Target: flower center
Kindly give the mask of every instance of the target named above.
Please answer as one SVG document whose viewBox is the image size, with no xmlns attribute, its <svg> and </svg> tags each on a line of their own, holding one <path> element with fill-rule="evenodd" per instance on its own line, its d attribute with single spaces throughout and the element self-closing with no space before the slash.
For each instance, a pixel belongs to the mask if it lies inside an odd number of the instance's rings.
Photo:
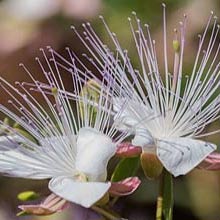
<svg viewBox="0 0 220 220">
<path fill-rule="evenodd" d="M 87 176 L 82 172 L 78 171 L 74 176 L 77 181 L 82 182 L 88 182 L 88 176 Z"/>
</svg>

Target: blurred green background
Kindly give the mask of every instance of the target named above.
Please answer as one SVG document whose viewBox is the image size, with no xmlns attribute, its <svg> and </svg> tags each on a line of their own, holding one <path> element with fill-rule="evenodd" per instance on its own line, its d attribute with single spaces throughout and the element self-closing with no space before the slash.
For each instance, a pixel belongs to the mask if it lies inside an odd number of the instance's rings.
<svg viewBox="0 0 220 220">
<path fill-rule="evenodd" d="M 37 79 L 42 77 L 34 58 L 41 55 L 38 49 L 45 46 L 50 45 L 62 54 L 66 46 L 71 47 L 79 56 L 85 48 L 82 48 L 70 27 L 71 24 L 75 25 L 79 30 L 82 23 L 86 21 L 90 21 L 97 32 L 105 42 L 108 42 L 104 28 L 98 16 L 102 13 L 110 27 L 117 35 L 123 47 L 129 50 L 130 57 L 136 64 L 137 58 L 127 18 L 132 11 L 136 11 L 142 22 L 150 25 L 152 36 L 156 41 L 157 49 L 159 56 L 159 66 L 163 63 L 162 52 L 162 12 L 161 1 L 157 0 L 51 0 L 2 0 L 0 3 L 0 72 L 2 76 L 12 83 L 17 80 L 22 81 L 27 80 L 27 74 L 17 65 L 21 62 L 25 63 L 32 71 Z M 176 178 L 174 183 L 175 189 L 175 196 L 174 219 L 203 220 L 220 220 L 220 172 L 209 172 L 196 169 L 183 177 Z M 186 44 L 184 62 L 184 73 L 189 74 L 193 64 L 198 44 L 198 40 L 197 35 L 204 30 L 209 14 L 212 9 L 217 16 L 220 14 L 220 4 L 218 0 L 167 0 L 167 21 L 169 51 L 171 53 L 173 34 L 173 29 L 178 26 L 179 21 L 183 18 L 184 13 L 188 15 L 188 19 L 186 37 Z M 29 190 L 34 190 L 44 195 L 48 194 L 46 181 L 31 181 L 2 177 L 0 179 L 0 220 L 19 219 L 78 220 L 83 220 L 85 216 L 78 217 L 74 208 L 68 210 L 62 213 L 47 217 L 14 217 L 18 211 L 17 205 L 22 203 L 17 200 L 16 196 L 20 191 Z M 118 207 L 122 214 L 131 220 L 154 219 L 155 206 L 157 191 L 157 181 L 150 181 L 143 178 L 142 184 L 138 191 L 130 197 L 118 200 Z M 220 134 L 206 138 L 220 146 Z M 220 126 L 219 121 L 207 129 L 218 129 Z M 0 96 L 1 102 L 5 103 L 8 98 L 4 96 Z M 169 56 L 169 66 L 172 67 L 173 63 L 172 56 Z M 143 175 L 140 169 L 139 174 Z"/>
</svg>

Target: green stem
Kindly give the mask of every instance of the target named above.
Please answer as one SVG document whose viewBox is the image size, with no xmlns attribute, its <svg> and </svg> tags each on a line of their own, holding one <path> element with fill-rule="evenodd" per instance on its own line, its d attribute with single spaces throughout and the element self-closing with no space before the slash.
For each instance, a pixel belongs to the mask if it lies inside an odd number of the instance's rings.
<svg viewBox="0 0 220 220">
<path fill-rule="evenodd" d="M 157 200 L 156 219 L 157 220 L 172 220 L 173 208 L 174 199 L 173 198 L 173 181 L 172 176 L 169 172 L 164 169 L 160 177 L 159 184 L 159 191 Z"/>
<path fill-rule="evenodd" d="M 121 219 L 113 215 L 107 211 L 97 206 L 92 206 L 91 209 L 107 218 L 108 219 L 110 220 L 114 220 Z"/>
<path fill-rule="evenodd" d="M 164 180 L 164 174 L 162 171 L 162 173 L 159 180 L 159 190 L 157 200 L 156 215 L 156 220 L 162 220 L 163 203 L 163 196 Z"/>
<path fill-rule="evenodd" d="M 110 206 L 113 207 L 115 203 L 116 203 L 119 198 L 120 197 L 115 196 L 117 197 L 114 197 L 110 203 Z"/>
<path fill-rule="evenodd" d="M 157 202 L 156 216 L 156 220 L 162 220 L 162 208 L 163 198 L 159 196 L 158 195 Z"/>
</svg>

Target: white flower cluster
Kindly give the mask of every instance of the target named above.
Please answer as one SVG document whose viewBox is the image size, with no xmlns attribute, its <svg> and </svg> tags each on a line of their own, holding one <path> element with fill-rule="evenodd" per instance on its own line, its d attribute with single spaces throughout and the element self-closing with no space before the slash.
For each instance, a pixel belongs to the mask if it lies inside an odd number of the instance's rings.
<svg viewBox="0 0 220 220">
<path fill-rule="evenodd" d="M 105 27 L 116 48 L 116 53 L 112 52 L 99 38 L 89 23 L 83 24 L 84 30 L 84 36 L 80 35 L 73 26 L 74 31 L 88 50 L 89 54 L 84 56 L 93 64 L 95 71 L 91 72 L 69 48 L 67 48 L 70 59 L 65 59 L 53 49 L 48 47 L 49 59 L 43 50 L 46 66 L 37 58 L 46 82 L 39 82 L 22 63 L 21 65 L 30 77 L 33 82 L 16 82 L 16 87 L 1 78 L 0 88 L 10 97 L 9 103 L 13 110 L 0 104 L 0 111 L 20 125 L 20 130 L 1 121 L 0 154 L 0 171 L 5 175 L 17 177 L 36 179 L 49 179 L 49 189 L 55 194 L 69 201 L 88 207 L 94 204 L 107 193 L 111 186 L 111 182 L 106 182 L 108 161 L 116 152 L 116 146 L 122 142 L 128 135 L 134 135 L 132 145 L 141 146 L 143 152 L 149 152 L 155 154 L 166 169 L 175 176 L 185 174 L 191 170 L 216 149 L 216 145 L 197 139 L 217 132 L 207 133 L 203 132 L 207 125 L 219 118 L 220 102 L 220 95 L 219 90 L 220 78 L 219 63 L 218 59 L 220 44 L 216 47 L 219 29 L 214 18 L 211 35 L 208 44 L 204 44 L 208 29 L 213 19 L 213 14 L 210 18 L 203 34 L 200 38 L 198 51 L 192 72 L 189 77 L 183 75 L 183 60 L 186 26 L 186 16 L 180 26 L 180 35 L 176 32 L 173 44 L 174 48 L 174 67 L 170 74 L 168 67 L 165 6 L 164 7 L 164 65 L 165 82 L 163 82 L 160 69 L 158 65 L 155 44 L 151 37 L 148 25 L 142 26 L 140 21 L 133 12 L 134 19 L 128 18 L 136 46 L 141 69 L 135 70 L 128 56 L 128 51 L 122 49 L 115 34 L 110 31 L 103 18 L 101 17 Z M 72 92 L 67 91 L 61 76 L 61 72 L 71 77 L 72 83 Z M 40 94 L 43 102 L 38 100 Z M 87 83 L 92 79 L 94 83 Z"/>
</svg>

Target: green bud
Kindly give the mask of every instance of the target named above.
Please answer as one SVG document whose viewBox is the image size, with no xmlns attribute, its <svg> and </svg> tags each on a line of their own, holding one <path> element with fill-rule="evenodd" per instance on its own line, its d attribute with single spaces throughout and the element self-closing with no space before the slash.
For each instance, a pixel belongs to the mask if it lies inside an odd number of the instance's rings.
<svg viewBox="0 0 220 220">
<path fill-rule="evenodd" d="M 7 118 L 4 118 L 3 123 L 5 125 L 9 125 L 9 118 L 5 117 Z"/>
<path fill-rule="evenodd" d="M 19 193 L 17 196 L 18 199 L 22 201 L 29 201 L 34 200 L 39 198 L 39 194 L 33 191 L 26 191 Z"/>
<path fill-rule="evenodd" d="M 88 177 L 82 172 L 77 172 L 79 173 L 75 174 L 75 177 L 78 181 L 83 182 L 88 182 Z"/>
<path fill-rule="evenodd" d="M 87 82 L 86 83 L 82 89 L 80 93 L 80 96 L 88 96 L 96 100 L 99 98 L 100 85 L 94 80 L 92 79 Z"/>
<path fill-rule="evenodd" d="M 178 53 L 180 49 L 180 44 L 178 40 L 173 40 L 173 47 L 174 51 Z"/>
<path fill-rule="evenodd" d="M 13 128 L 17 131 L 17 132 L 25 137 L 31 141 L 35 143 L 36 143 L 36 142 L 35 138 L 26 131 L 19 127 L 19 125 Z"/>
<path fill-rule="evenodd" d="M 58 91 L 59 90 L 55 87 L 54 86 L 51 90 L 51 91 L 54 96 L 57 95 Z"/>
<path fill-rule="evenodd" d="M 21 129 L 21 127 L 19 123 L 15 122 L 13 125 L 13 128 L 17 128 Z"/>
<path fill-rule="evenodd" d="M 96 81 L 92 79 L 93 80 L 89 80 L 82 89 L 79 95 L 79 96 L 83 98 L 83 97 L 87 99 L 92 103 L 98 103 L 100 95 L 99 93 L 100 91 L 100 86 Z M 96 107 L 91 104 L 87 104 L 86 109 L 88 111 L 88 115 L 91 115 L 91 122 L 94 123 L 95 123 L 96 115 L 97 115 L 97 111 Z M 83 118 L 84 118 L 85 109 L 85 105 L 83 102 L 79 102 L 80 117 Z"/>
<path fill-rule="evenodd" d="M 145 176 L 150 179 L 154 179 L 158 177 L 162 173 L 163 167 L 163 166 L 159 160 L 156 154 L 143 152 L 140 157 L 141 165 L 143 169 Z"/>
<path fill-rule="evenodd" d="M 5 127 L 10 126 L 10 122 L 9 118 L 5 117 L 7 118 L 4 118 L 3 123 L 3 125 L 0 125 L 0 135 L 4 133 L 8 133 L 8 130 L 4 127 L 7 126 Z"/>
<path fill-rule="evenodd" d="M 26 211 L 22 211 L 16 214 L 17 217 L 23 216 L 25 216 L 29 215 Z"/>
</svg>

